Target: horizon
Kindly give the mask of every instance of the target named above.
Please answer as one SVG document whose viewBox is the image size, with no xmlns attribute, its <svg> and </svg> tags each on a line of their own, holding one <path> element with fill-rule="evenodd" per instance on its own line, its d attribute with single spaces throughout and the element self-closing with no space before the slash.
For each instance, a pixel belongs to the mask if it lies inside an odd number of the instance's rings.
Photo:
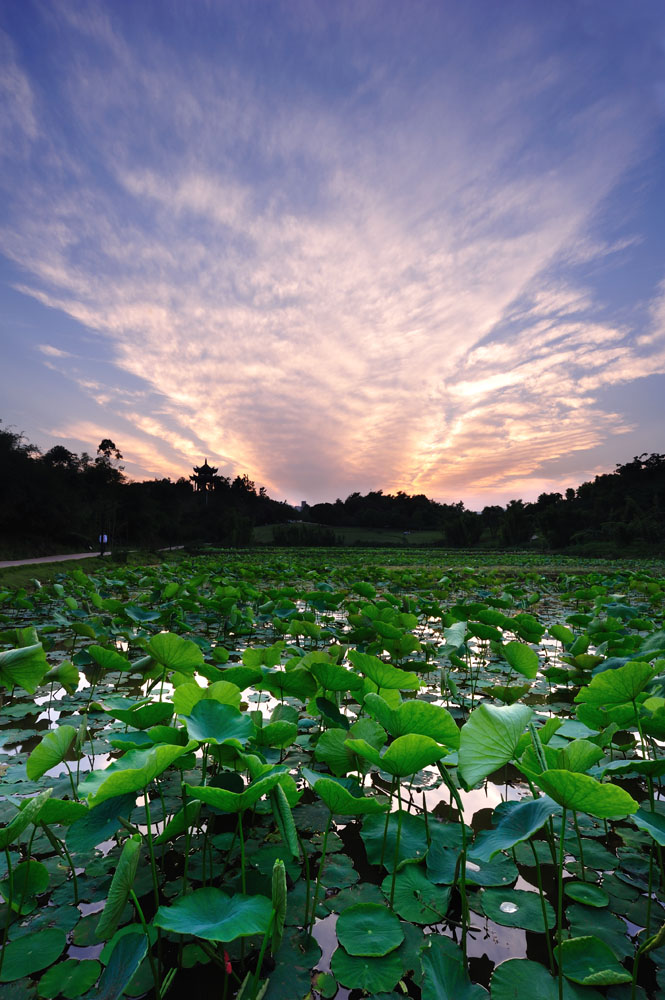
<svg viewBox="0 0 665 1000">
<path fill-rule="evenodd" d="M 578 487 L 641 454 L 665 452 L 665 5 L 655 0 L 632 6 L 601 0 L 547 7 L 526 2 L 412 3 L 211 2 L 199 6 L 152 0 L 129 6 L 84 1 L 52 7 L 30 0 L 0 9 L 1 182 L 5 205 L 0 226 L 0 307 L 2 423 L 47 450 L 58 443 L 79 454 L 112 437 L 124 455 L 125 473 L 135 481 L 186 475 L 205 457 L 231 478 L 243 474 L 289 504 L 328 502 L 359 492 L 423 494 L 440 503 L 462 502 L 470 510 Z"/>
</svg>

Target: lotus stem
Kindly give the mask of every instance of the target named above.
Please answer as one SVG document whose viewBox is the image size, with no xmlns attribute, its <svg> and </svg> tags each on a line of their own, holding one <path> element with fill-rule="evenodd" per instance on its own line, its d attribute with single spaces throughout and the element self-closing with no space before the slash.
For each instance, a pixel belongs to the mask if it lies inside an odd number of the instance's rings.
<svg viewBox="0 0 665 1000">
<path fill-rule="evenodd" d="M 5 847 L 5 855 L 6 859 L 9 883 L 9 887 L 7 905 L 7 915 L 3 932 L 2 949 L 0 949 L 0 971 L 1 973 L 3 963 L 11 920 L 13 899 L 13 871 L 11 862 L 11 858 L 8 847 Z"/>
<path fill-rule="evenodd" d="M 328 835 L 331 827 L 332 819 L 332 811 L 330 811 L 324 834 L 322 846 L 322 851 L 315 889 L 310 921 L 309 925 L 310 933 L 313 926 L 316 914 L 316 908 L 318 904 L 318 899 L 320 888 L 320 883 L 325 861 Z"/>
<path fill-rule="evenodd" d="M 559 1000 L 563 1000 L 563 985 L 562 956 L 561 952 L 562 942 L 563 904 L 563 872 L 564 850 L 566 815 L 566 807 L 563 807 L 561 823 L 559 849 L 557 895 L 557 951 L 558 973 L 558 990 Z"/>
<path fill-rule="evenodd" d="M 260 973 L 265 953 L 267 946 L 268 940 L 272 933 L 272 929 L 275 917 L 275 911 L 273 908 L 267 929 L 264 935 L 257 963 L 254 979 L 252 993 L 252 1000 L 256 1000 L 260 981 Z"/>
<path fill-rule="evenodd" d="M 551 973 L 555 974 L 554 958 L 547 917 L 546 903 L 539 863 L 533 842 L 530 838 L 528 842 L 534 858 L 534 863 L 541 906 L 547 947 Z"/>
<path fill-rule="evenodd" d="M 580 860 L 582 871 L 582 880 L 586 882 L 586 873 L 582 840 L 577 818 L 577 814 L 576 810 L 573 810 L 573 821 L 580 853 Z"/>
<path fill-rule="evenodd" d="M 130 891 L 130 897 L 133 903 L 147 939 L 148 949 L 147 953 L 155 987 L 155 996 L 160 998 L 161 992 L 159 974 L 154 962 L 154 957 L 152 953 L 152 947 L 150 939 L 149 932 L 141 906 L 133 888 Z"/>
<path fill-rule="evenodd" d="M 398 820 L 392 878 L 390 898 L 390 906 L 393 910 L 394 902 L 394 897 L 396 878 L 399 859 L 399 849 L 401 837 L 402 816 L 401 786 L 398 782 Z"/>
</svg>

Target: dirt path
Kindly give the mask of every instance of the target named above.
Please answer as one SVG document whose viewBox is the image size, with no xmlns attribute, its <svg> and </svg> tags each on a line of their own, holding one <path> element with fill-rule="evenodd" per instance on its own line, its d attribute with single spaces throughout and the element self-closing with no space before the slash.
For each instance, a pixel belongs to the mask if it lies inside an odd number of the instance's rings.
<svg viewBox="0 0 665 1000">
<path fill-rule="evenodd" d="M 96 557 L 100 557 L 97 551 L 88 552 L 73 554 L 63 554 L 29 559 L 8 561 L 0 561 L 0 569 L 33 564 L 37 564 L 50 563 L 69 560 L 77 560 Z M 106 556 L 110 555 L 110 552 L 105 552 Z"/>
</svg>

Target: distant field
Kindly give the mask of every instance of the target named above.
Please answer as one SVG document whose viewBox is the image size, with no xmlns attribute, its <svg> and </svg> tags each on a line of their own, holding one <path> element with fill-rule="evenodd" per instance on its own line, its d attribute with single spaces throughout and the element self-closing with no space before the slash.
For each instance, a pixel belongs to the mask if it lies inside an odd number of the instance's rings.
<svg viewBox="0 0 665 1000">
<path fill-rule="evenodd" d="M 406 532 L 399 530 L 377 528 L 353 527 L 329 527 L 340 540 L 343 545 L 384 545 L 389 546 L 400 545 L 412 547 L 430 546 L 442 542 L 442 533 L 436 530 L 410 531 Z M 255 544 L 272 544 L 274 540 L 274 530 L 279 529 L 282 525 L 264 525 L 254 529 L 253 536 Z M 313 532 L 327 526 L 299 522 L 297 527 Z"/>
</svg>

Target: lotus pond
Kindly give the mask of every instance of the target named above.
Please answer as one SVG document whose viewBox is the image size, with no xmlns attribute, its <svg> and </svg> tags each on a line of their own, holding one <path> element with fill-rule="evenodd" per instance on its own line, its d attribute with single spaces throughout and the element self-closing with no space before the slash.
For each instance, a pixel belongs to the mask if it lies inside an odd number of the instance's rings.
<svg viewBox="0 0 665 1000">
<path fill-rule="evenodd" d="M 0 997 L 180 998 L 190 994 L 234 1000 L 316 1000 L 320 997 L 432 1000 L 504 1000 L 526 996 L 555 1000 L 653 1000 L 665 994 L 665 802 L 660 781 L 665 770 L 665 583 L 662 564 L 587 566 L 563 560 L 473 558 L 444 552 L 225 552 L 142 567 L 100 563 L 18 591 L 0 584 L 0 876 Z"/>
</svg>

